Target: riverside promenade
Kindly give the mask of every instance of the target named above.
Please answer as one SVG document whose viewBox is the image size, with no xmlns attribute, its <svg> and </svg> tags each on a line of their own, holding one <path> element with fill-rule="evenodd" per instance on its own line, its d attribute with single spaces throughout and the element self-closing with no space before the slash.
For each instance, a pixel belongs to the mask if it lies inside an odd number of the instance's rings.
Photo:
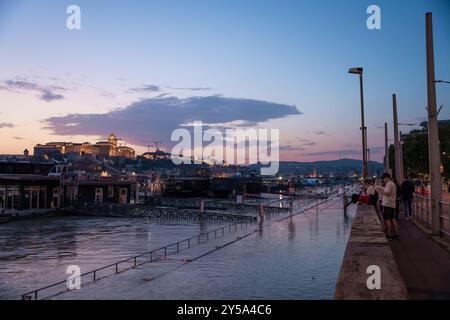
<svg viewBox="0 0 450 320">
<path fill-rule="evenodd" d="M 356 216 L 353 222 L 351 231 L 335 290 L 334 300 L 405 300 L 407 297 L 407 291 L 390 246 L 374 207 L 369 205 L 359 204 L 357 209 Z M 370 289 L 367 283 L 372 272 L 370 271 L 373 266 L 379 267 L 380 273 L 380 283 L 381 287 L 378 289 Z"/>
<path fill-rule="evenodd" d="M 425 211 L 415 206 L 414 221 L 407 221 L 401 216 L 399 220 L 399 226 L 400 240 L 388 241 L 384 234 L 383 227 L 377 214 L 373 207 L 359 204 L 352 228 L 335 291 L 335 299 L 354 299 L 385 300 L 404 299 L 413 300 L 450 299 L 450 248 L 448 239 L 431 235 L 423 218 L 427 215 L 418 216 Z M 367 271 L 368 266 L 379 266 L 381 273 L 381 288 L 370 290 L 367 285 L 367 280 L 370 275 Z"/>
<path fill-rule="evenodd" d="M 400 241 L 391 241 L 391 247 L 399 270 L 406 285 L 408 292 L 408 299 L 450 299 L 450 249 L 443 242 L 434 240 L 425 228 L 419 227 L 415 222 L 399 219 L 399 232 L 401 236 Z"/>
</svg>

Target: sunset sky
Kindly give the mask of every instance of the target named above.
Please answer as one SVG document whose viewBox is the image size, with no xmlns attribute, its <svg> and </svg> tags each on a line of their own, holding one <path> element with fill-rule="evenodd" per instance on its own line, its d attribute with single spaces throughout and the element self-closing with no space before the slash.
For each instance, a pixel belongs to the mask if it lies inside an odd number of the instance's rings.
<svg viewBox="0 0 450 320">
<path fill-rule="evenodd" d="M 392 93 L 397 93 L 400 123 L 418 123 L 426 119 L 425 12 L 433 11 L 437 79 L 450 80 L 450 0 L 346 1 L 169 0 L 129 1 L 72 0 L 68 1 L 36 0 L 0 0 L 0 154 L 18 153 L 37 144 L 51 141 L 96 142 L 113 132 L 140 153 L 147 151 L 147 145 L 160 140 L 169 148 L 170 132 L 184 124 L 200 120 L 207 124 L 276 128 L 280 129 L 282 159 L 304 161 L 344 158 L 360 158 L 360 137 L 359 86 L 357 77 L 346 73 L 349 67 L 364 66 L 366 113 L 369 146 L 374 160 L 381 160 L 384 153 L 384 121 L 388 122 L 392 133 Z M 437 84 L 438 105 L 445 105 L 439 119 L 450 119 L 450 84 Z M 81 30 L 66 29 L 66 7 L 76 3 L 81 9 Z M 368 30 L 366 9 L 371 3 L 381 7 L 381 30 Z"/>
</svg>

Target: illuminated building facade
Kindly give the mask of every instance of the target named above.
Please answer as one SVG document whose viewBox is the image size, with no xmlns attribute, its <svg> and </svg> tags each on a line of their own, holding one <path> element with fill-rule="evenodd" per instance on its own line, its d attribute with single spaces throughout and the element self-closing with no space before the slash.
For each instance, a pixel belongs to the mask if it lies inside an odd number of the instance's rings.
<svg viewBox="0 0 450 320">
<path fill-rule="evenodd" d="M 129 147 L 118 145 L 118 139 L 112 132 L 107 141 L 100 141 L 94 144 L 87 142 L 82 143 L 62 142 L 51 142 L 44 144 L 39 144 L 34 147 L 34 155 L 50 158 L 59 155 L 66 155 L 73 154 L 81 156 L 86 155 L 90 155 L 104 157 L 114 157 L 135 158 L 135 150 Z"/>
</svg>

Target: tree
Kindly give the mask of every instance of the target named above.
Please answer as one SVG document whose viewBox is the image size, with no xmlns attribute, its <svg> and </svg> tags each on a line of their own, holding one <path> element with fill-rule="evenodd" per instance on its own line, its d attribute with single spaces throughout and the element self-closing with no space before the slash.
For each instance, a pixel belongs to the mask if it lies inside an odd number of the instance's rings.
<svg viewBox="0 0 450 320">
<path fill-rule="evenodd" d="M 425 121 L 422 130 L 416 130 L 412 131 L 408 134 L 403 136 L 403 145 L 404 175 L 414 178 L 428 178 L 428 167 L 429 163 L 428 158 L 428 139 L 427 124 Z M 441 161 L 444 169 L 443 176 L 446 180 L 450 178 L 450 122 L 447 120 L 439 122 L 439 133 L 441 153 Z M 389 155 L 390 167 L 393 168 L 393 172 L 395 175 L 394 147 L 392 144 L 389 148 Z"/>
</svg>

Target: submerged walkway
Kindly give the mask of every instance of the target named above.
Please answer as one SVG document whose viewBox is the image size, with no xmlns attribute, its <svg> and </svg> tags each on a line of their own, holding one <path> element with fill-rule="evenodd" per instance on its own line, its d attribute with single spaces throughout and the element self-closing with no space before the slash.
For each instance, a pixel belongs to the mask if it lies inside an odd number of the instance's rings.
<svg viewBox="0 0 450 320">
<path fill-rule="evenodd" d="M 400 240 L 390 242 L 398 268 L 408 290 L 408 299 L 450 299 L 450 252 L 435 241 L 426 233 L 410 221 L 400 220 L 399 225 Z"/>
</svg>

